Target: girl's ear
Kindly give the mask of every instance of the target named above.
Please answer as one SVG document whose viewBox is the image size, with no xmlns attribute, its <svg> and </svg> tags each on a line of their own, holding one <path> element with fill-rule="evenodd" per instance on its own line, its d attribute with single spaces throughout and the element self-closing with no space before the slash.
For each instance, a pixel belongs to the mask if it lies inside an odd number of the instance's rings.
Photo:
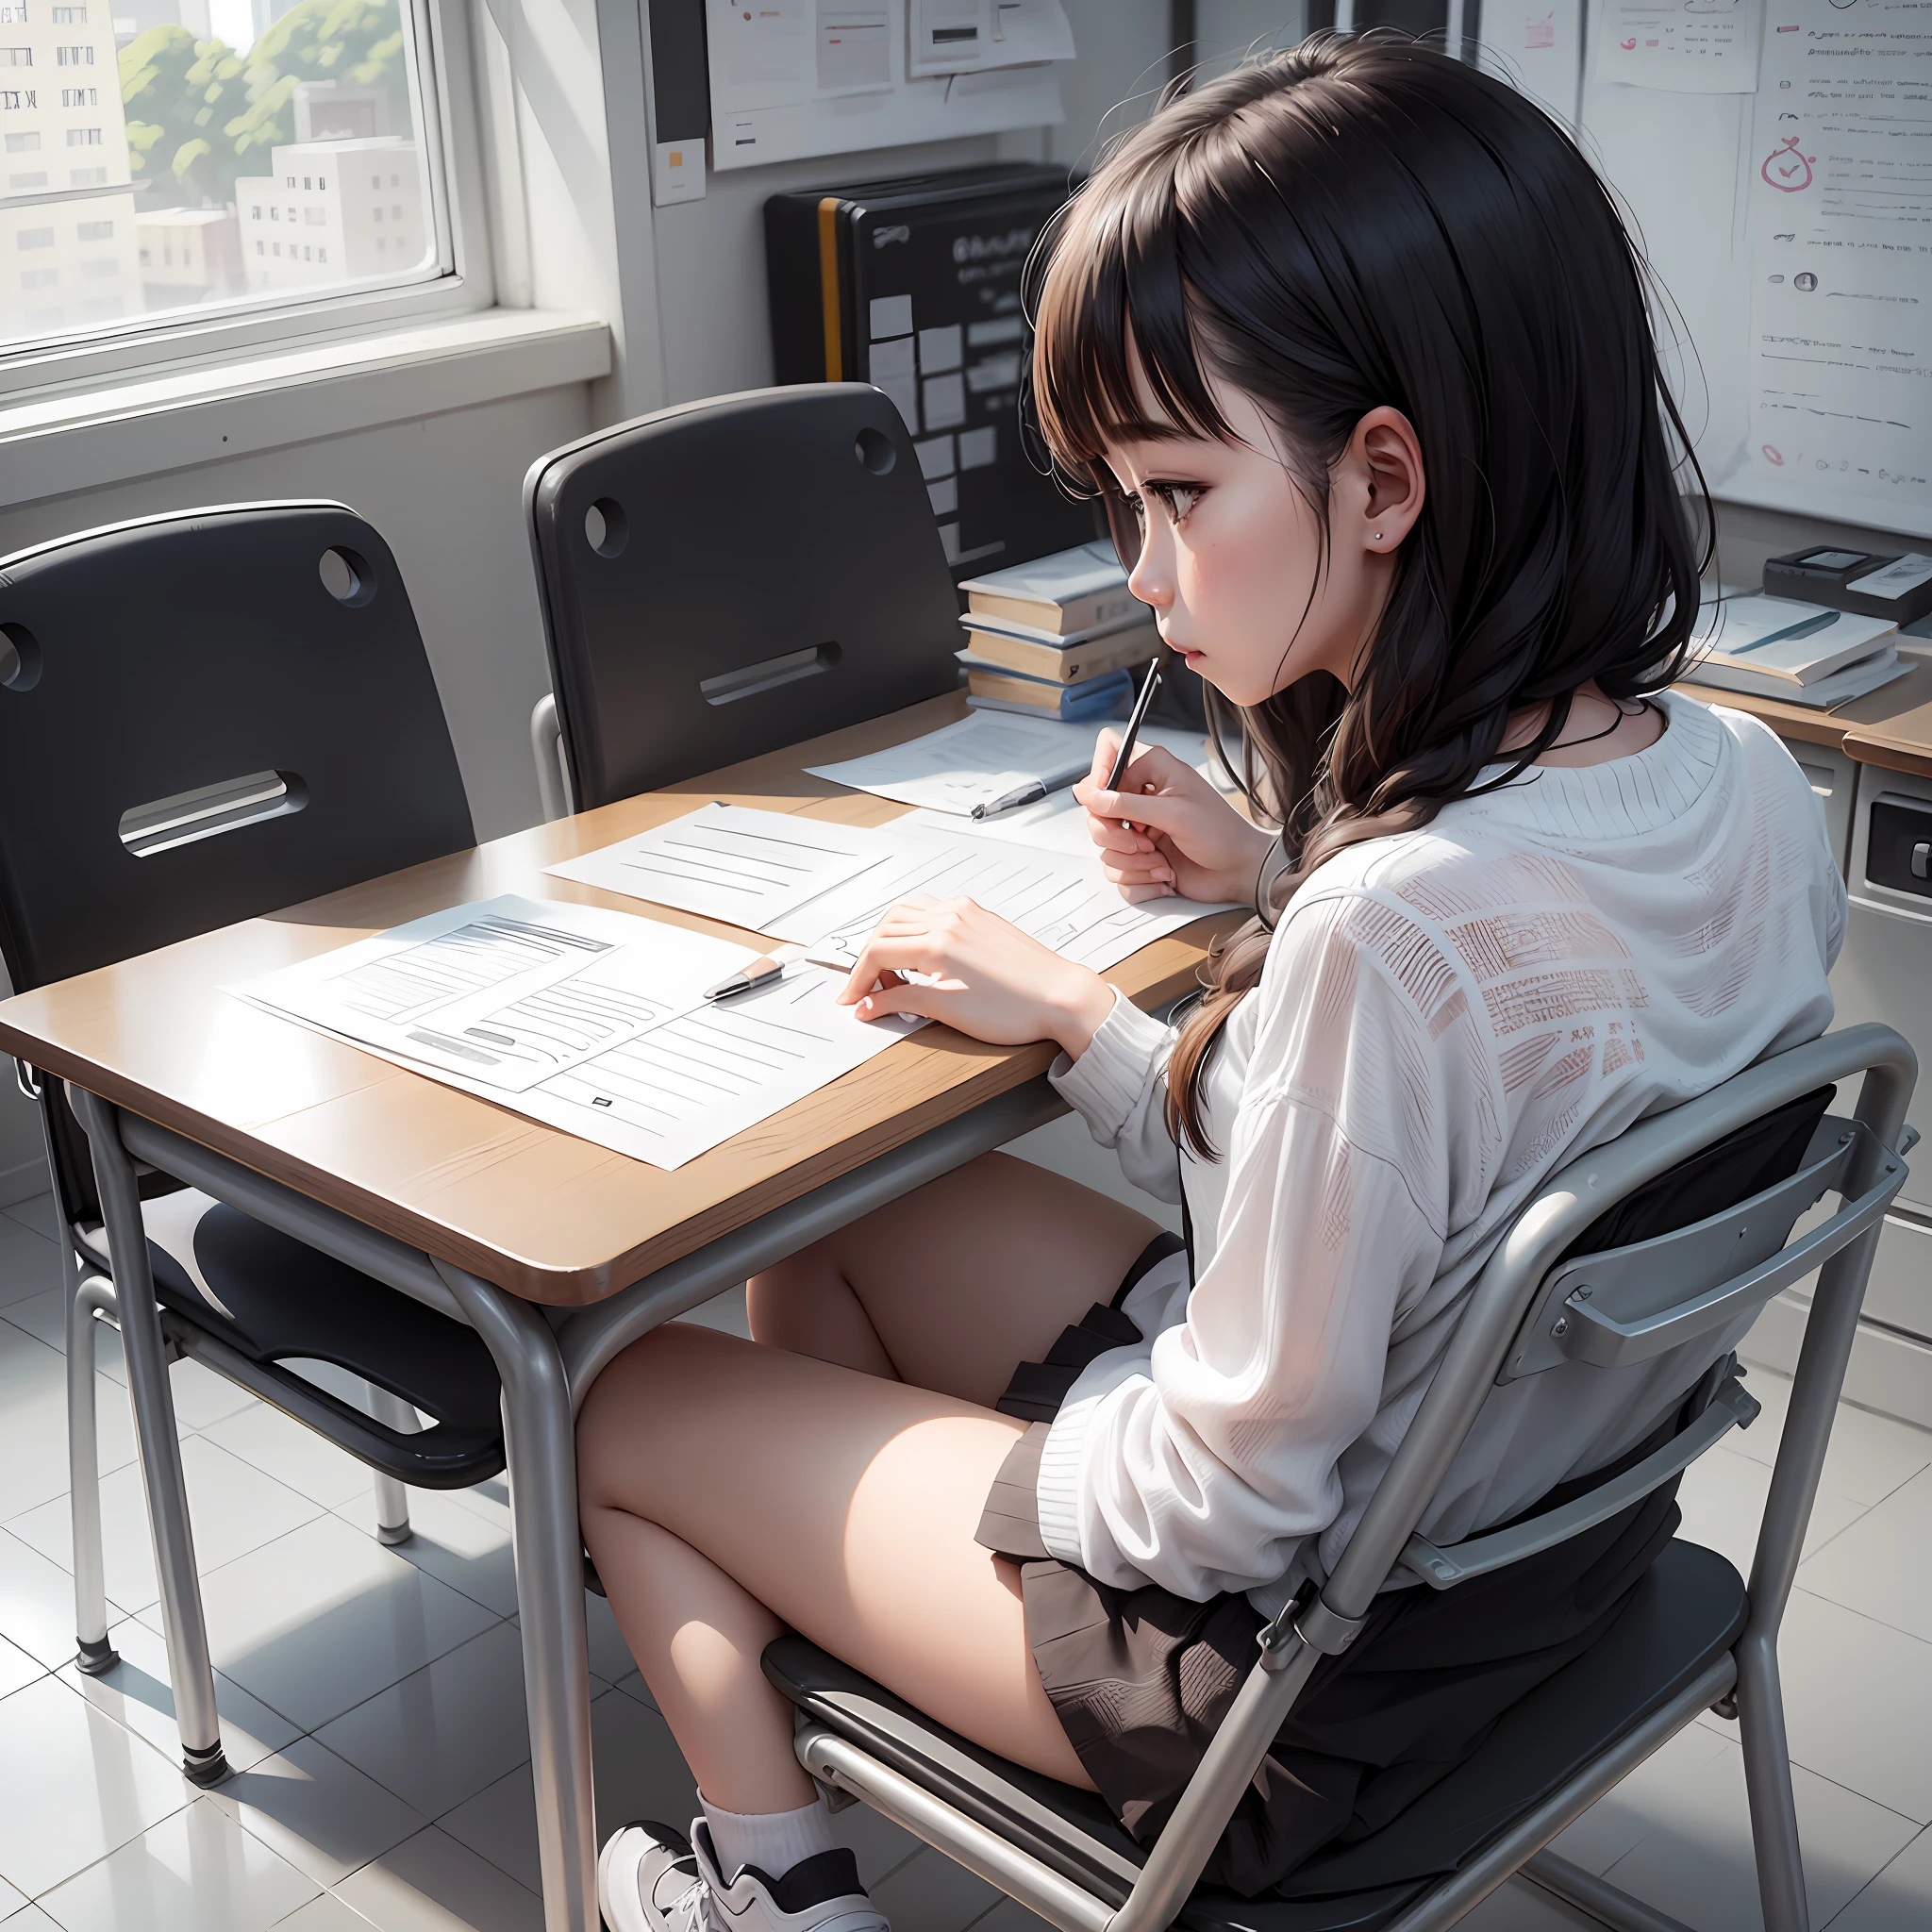
<svg viewBox="0 0 1932 1932">
<path fill-rule="evenodd" d="M 1371 555 L 1393 555 L 1420 516 L 1426 493 L 1421 445 L 1406 414 L 1383 405 L 1367 413 L 1356 426 L 1345 461 L 1352 487 L 1338 507 L 1343 513 L 1335 533 L 1341 537 L 1345 529 Z"/>
</svg>

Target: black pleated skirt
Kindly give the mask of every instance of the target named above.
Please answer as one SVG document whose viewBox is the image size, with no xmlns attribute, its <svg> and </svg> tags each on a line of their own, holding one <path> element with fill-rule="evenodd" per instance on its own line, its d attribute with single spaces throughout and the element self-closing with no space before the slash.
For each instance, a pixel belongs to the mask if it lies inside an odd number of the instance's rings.
<svg viewBox="0 0 1932 1932">
<path fill-rule="evenodd" d="M 1380 1828 L 1476 1751 L 1504 1712 L 1604 1636 L 1679 1523 L 1674 1480 L 1601 1525 L 1525 1561 L 1440 1592 L 1423 1586 L 1385 1592 L 1348 1651 L 1322 1658 L 1230 1822 L 1204 1876 L 1249 1897 L 1274 1889 L 1323 1846 L 1355 1841 Z M 1238 1593 L 1192 1602 L 1156 1586 L 1118 1590 L 1048 1556 L 1040 1535 L 1036 1499 L 1039 1460 L 1054 1416 L 1081 1368 L 1101 1353 L 1142 1339 L 1118 1305 L 1134 1284 L 1179 1242 L 1164 1235 L 1143 1254 L 1113 1300 L 1064 1332 L 1044 1364 L 1021 1364 L 999 1407 L 1031 1422 L 991 1489 L 976 1540 L 1020 1565 L 1027 1635 L 1042 1684 L 1087 1774 L 1128 1831 L 1143 1844 L 1156 1839 L 1257 1657 L 1262 1617 Z M 1682 1424 L 1675 1416 L 1617 1464 L 1551 1491 L 1524 1515 L 1560 1505 L 1647 1454 Z"/>
</svg>

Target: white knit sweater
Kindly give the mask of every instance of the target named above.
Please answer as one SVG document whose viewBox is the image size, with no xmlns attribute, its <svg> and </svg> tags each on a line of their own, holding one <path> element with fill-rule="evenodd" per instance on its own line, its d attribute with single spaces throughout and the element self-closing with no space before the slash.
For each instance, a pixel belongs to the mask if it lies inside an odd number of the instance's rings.
<svg viewBox="0 0 1932 1932">
<path fill-rule="evenodd" d="M 1171 1032 L 1121 999 L 1077 1063 L 1058 1062 L 1052 1078 L 1135 1183 L 1172 1202 L 1185 1190 L 1195 1237 L 1195 1288 L 1179 1255 L 1150 1273 L 1124 1305 L 1149 1341 L 1101 1356 L 1077 1379 L 1044 1448 L 1037 1491 L 1041 1534 L 1051 1553 L 1116 1586 L 1152 1581 L 1191 1599 L 1240 1590 L 1270 1614 L 1306 1575 L 1326 1575 L 1422 1401 L 1469 1287 L 1514 1213 L 1560 1164 L 1830 1024 L 1826 974 L 1843 934 L 1845 900 L 1816 798 L 1774 736 L 1749 717 L 1666 695 L 1667 730 L 1647 751 L 1592 768 L 1537 768 L 1509 789 L 1451 805 L 1424 831 L 1359 844 L 1325 863 L 1290 905 L 1257 988 L 1231 1015 L 1203 1081 L 1217 1163 L 1179 1155 L 1162 1121 Z M 1422 1530 L 1442 1542 L 1511 1517 L 1561 1479 L 1603 1466 L 1650 1432 L 1735 1337 L 1616 1372 L 1574 1363 L 1495 1390 Z"/>
</svg>

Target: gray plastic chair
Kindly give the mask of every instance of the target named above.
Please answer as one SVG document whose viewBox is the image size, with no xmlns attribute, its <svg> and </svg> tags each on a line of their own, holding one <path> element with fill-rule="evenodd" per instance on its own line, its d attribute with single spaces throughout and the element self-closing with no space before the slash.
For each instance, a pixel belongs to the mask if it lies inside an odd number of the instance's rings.
<svg viewBox="0 0 1932 1932">
<path fill-rule="evenodd" d="M 1625 1932 L 1686 1932 L 1682 1926 L 1542 1847 L 1703 1709 L 1740 1720 L 1763 1917 L 1769 1932 L 1807 1932 L 1807 1919 L 1777 1666 L 1777 1635 L 1813 1502 L 1883 1213 L 1906 1176 L 1904 1118 L 1917 1071 L 1911 1048 L 1891 1029 L 1868 1024 L 1788 1050 L 1569 1164 L 1523 1209 L 1474 1286 L 1431 1390 L 1326 1586 L 1263 1629 L 1259 1655 L 1169 1823 L 1151 1848 L 1136 1844 L 1096 1797 L 1006 1762 L 949 1732 L 800 1638 L 782 1638 L 765 1652 L 766 1674 L 796 1705 L 798 1759 L 824 1787 L 868 1803 L 1067 1932 L 1158 1932 L 1175 1921 L 1199 1932 L 1428 1932 L 1456 1923 L 1517 1871 Z M 1398 1563 L 1441 1591 L 1546 1549 L 1631 1506 L 1759 1411 L 1732 1372 L 1699 1417 L 1644 1460 L 1574 1501 L 1502 1530 L 1439 1549 L 1415 1532 L 1492 1387 L 1572 1361 L 1614 1371 L 1725 1328 L 1821 1267 L 1748 1588 L 1723 1557 L 1681 1540 L 1669 1543 L 1605 1639 L 1509 1711 L 1474 1757 L 1374 1835 L 1318 1853 L 1274 1893 L 1251 1900 L 1196 1883 L 1225 1824 L 1319 1657 L 1347 1649 Z M 1767 1118 L 1862 1073 L 1855 1112 L 1820 1118 L 1790 1175 L 1664 1234 L 1609 1246 L 1619 1207 L 1715 1160 Z M 1792 1226 L 1828 1191 L 1839 1208 L 1794 1241 Z"/>
</svg>

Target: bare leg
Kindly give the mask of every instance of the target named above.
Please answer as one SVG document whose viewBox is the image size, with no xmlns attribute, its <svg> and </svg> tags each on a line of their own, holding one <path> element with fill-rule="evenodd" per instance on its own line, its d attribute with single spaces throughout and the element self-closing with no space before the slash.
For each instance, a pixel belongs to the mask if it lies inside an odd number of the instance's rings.
<svg viewBox="0 0 1932 1932">
<path fill-rule="evenodd" d="M 1063 1326 L 1077 1321 L 1093 1302 L 1108 1300 L 1138 1254 L 1159 1230 L 1157 1224 L 1111 1199 L 1024 1160 L 994 1152 L 948 1174 L 756 1276 L 747 1287 L 752 1335 L 760 1341 L 992 1407 L 1019 1360 L 1041 1358 Z"/>
<path fill-rule="evenodd" d="M 963 1401 L 691 1326 L 672 1324 L 627 1350 L 595 1384 L 578 1426 L 584 1531 L 626 1639 L 708 1800 L 731 1810 L 767 1813 L 810 1803 L 812 1790 L 791 1756 L 790 1709 L 759 1674 L 758 1656 L 783 1622 L 951 1726 L 1005 1756 L 1070 1783 L 1088 1783 L 1040 1683 L 1026 1641 L 1016 1570 L 972 1541 L 989 1486 L 1023 1424 Z"/>
</svg>

